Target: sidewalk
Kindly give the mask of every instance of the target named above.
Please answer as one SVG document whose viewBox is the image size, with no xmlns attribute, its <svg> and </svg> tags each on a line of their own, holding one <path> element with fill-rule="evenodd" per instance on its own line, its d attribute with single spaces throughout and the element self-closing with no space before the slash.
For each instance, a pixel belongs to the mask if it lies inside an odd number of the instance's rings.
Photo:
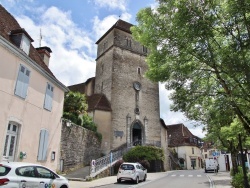
<svg viewBox="0 0 250 188">
<path fill-rule="evenodd" d="M 232 187 L 230 182 L 231 182 L 230 172 L 220 172 L 220 170 L 217 174 L 215 173 L 206 173 L 206 175 L 210 178 L 211 182 L 212 180 L 213 188 L 230 188 Z"/>
<path fill-rule="evenodd" d="M 110 176 L 108 177 L 102 178 L 91 181 L 69 181 L 70 187 L 71 188 L 93 188 L 104 185 L 112 184 L 116 183 L 116 176 Z M 213 173 L 206 173 L 206 176 L 211 180 L 212 186 L 209 187 L 211 188 L 231 188 L 230 182 L 231 182 L 230 172 L 218 172 L 217 174 Z M 147 180 L 153 181 L 157 179 L 159 179 L 167 175 L 167 173 L 172 172 L 170 171 L 166 171 L 168 172 L 150 173 L 147 174 L 148 176 Z"/>
<path fill-rule="evenodd" d="M 84 181 L 86 182 L 78 181 L 69 181 L 70 187 L 71 188 L 92 188 L 97 187 L 103 185 L 113 184 L 116 183 L 117 179 L 116 180 L 117 176 L 109 176 L 104 178 L 98 179 L 91 181 Z M 152 181 L 163 177 L 167 175 L 166 174 L 169 172 L 161 172 L 159 173 L 148 173 L 147 176 L 148 176 L 147 179 L 148 180 Z"/>
</svg>

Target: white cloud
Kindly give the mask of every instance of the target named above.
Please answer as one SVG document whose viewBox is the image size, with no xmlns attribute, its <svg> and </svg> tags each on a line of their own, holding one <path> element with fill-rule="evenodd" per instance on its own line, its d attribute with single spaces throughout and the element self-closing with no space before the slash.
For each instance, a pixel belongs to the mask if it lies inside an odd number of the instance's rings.
<svg viewBox="0 0 250 188">
<path fill-rule="evenodd" d="M 122 19 L 123 20 L 129 22 L 132 16 L 131 14 L 125 12 L 119 17 L 115 15 L 110 15 L 101 20 L 96 16 L 94 17 L 93 22 L 93 30 L 95 37 L 96 35 L 96 40 L 97 40 L 111 28 L 118 20 L 118 19 Z"/>
<path fill-rule="evenodd" d="M 79 27 L 72 21 L 70 12 L 64 12 L 59 9 L 55 7 L 51 7 L 44 10 L 44 13 L 37 15 L 36 20 L 40 20 L 36 23 L 31 19 L 23 15 L 17 16 L 17 19 L 22 28 L 23 26 L 35 41 L 33 44 L 34 47 L 39 47 L 39 42 L 40 28 L 42 29 L 42 33 L 43 37 L 42 42 L 42 46 L 47 46 L 51 48 L 52 52 L 49 66 L 54 74 L 62 83 L 66 85 L 70 85 L 85 82 L 89 78 L 95 76 L 95 61 L 96 49 L 95 42 L 91 38 L 90 34 L 84 31 L 84 29 Z"/>
<path fill-rule="evenodd" d="M 126 0 L 94 0 L 94 2 L 97 6 L 102 7 L 107 7 L 111 9 L 118 9 L 124 11 L 126 10 L 126 6 L 127 4 Z"/>
<path fill-rule="evenodd" d="M 96 16 L 94 17 L 93 22 L 93 28 L 94 36 L 95 34 L 97 40 L 104 34 L 107 32 L 110 27 L 111 27 L 117 22 L 118 18 L 118 17 L 114 15 L 111 15 L 106 17 L 102 20 L 101 20 Z"/>
</svg>

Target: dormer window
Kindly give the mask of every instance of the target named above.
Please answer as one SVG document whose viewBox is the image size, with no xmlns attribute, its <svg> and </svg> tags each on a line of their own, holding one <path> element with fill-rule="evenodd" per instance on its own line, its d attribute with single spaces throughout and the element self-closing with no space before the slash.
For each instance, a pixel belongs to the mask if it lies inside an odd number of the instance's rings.
<svg viewBox="0 0 250 188">
<path fill-rule="evenodd" d="M 29 55 L 29 53 L 31 42 L 33 42 L 33 40 L 24 29 L 17 29 L 19 30 L 15 30 L 11 31 L 11 38 L 14 44 L 22 50 L 28 55 Z"/>
</svg>

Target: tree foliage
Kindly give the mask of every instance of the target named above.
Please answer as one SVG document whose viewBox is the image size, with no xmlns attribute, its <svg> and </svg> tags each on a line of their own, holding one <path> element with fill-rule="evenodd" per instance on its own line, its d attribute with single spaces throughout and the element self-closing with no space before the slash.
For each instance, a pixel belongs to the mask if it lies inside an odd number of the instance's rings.
<svg viewBox="0 0 250 188">
<path fill-rule="evenodd" d="M 149 68 L 147 73 L 147 77 L 154 81 L 166 82 L 166 88 L 173 91 L 171 98 L 173 102 L 171 109 L 175 111 L 182 111 L 189 119 L 199 121 L 203 124 L 211 126 L 217 124 L 212 120 L 218 117 L 221 126 L 229 125 L 228 121 L 232 121 L 236 115 L 247 134 L 250 135 L 250 116 L 248 108 L 250 105 L 250 94 L 249 96 L 250 85 L 250 1 L 246 0 L 227 0 L 203 1 L 177 0 L 159 0 L 159 5 L 156 9 L 146 8 L 141 10 L 137 15 L 138 25 L 132 28 L 133 37 L 142 44 L 149 48 L 150 52 L 147 61 Z M 223 125 L 223 120 L 227 121 Z"/>
<path fill-rule="evenodd" d="M 93 121 L 92 117 L 88 116 L 87 111 L 88 106 L 86 100 L 85 95 L 78 92 L 73 92 L 71 91 L 67 93 L 66 92 L 65 97 L 64 106 L 63 117 L 70 120 L 74 123 L 76 124 L 84 127 L 95 132 L 97 131 L 97 127 Z M 98 135 L 99 137 L 101 136 L 99 135 Z"/>
</svg>

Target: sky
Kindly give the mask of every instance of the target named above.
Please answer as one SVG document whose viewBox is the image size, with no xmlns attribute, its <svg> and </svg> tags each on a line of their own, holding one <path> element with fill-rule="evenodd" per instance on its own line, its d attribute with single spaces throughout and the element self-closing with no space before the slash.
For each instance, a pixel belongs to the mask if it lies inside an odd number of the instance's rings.
<svg viewBox="0 0 250 188">
<path fill-rule="evenodd" d="M 15 17 L 19 24 L 27 31 L 34 41 L 32 44 L 34 47 L 47 46 L 51 48 L 52 52 L 49 67 L 60 82 L 67 86 L 85 82 L 89 78 L 95 76 L 95 72 L 97 49 L 96 42 L 119 18 L 130 23 L 136 25 L 136 14 L 140 9 L 148 7 L 156 7 L 158 3 L 154 0 L 68 0 L 0 0 L 0 4 Z M 186 117 L 180 112 L 174 112 L 170 111 L 170 106 L 171 102 L 168 97 L 170 92 L 165 89 L 164 83 L 160 83 L 160 115 L 167 125 L 182 123 L 195 135 L 202 138 L 206 134 L 202 131 L 202 127 L 194 127 L 194 122 L 188 121 Z"/>
</svg>

